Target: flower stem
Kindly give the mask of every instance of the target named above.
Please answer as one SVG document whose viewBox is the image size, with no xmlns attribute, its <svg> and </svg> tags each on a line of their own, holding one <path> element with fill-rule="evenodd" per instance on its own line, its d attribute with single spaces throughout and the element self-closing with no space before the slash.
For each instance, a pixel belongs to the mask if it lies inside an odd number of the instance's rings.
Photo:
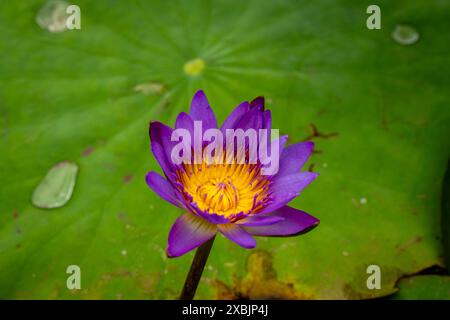
<svg viewBox="0 0 450 320">
<path fill-rule="evenodd" d="M 189 272 L 185 281 L 183 289 L 179 299 L 182 300 L 193 300 L 199 282 L 204 268 L 212 247 L 215 237 L 215 236 L 197 248 L 196 253 L 192 262 Z"/>
</svg>

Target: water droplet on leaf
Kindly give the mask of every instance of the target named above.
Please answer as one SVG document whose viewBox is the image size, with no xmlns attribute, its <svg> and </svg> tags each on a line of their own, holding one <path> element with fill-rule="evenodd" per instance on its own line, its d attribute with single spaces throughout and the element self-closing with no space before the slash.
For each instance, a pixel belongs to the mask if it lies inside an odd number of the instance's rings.
<svg viewBox="0 0 450 320">
<path fill-rule="evenodd" d="M 39 26 L 43 29 L 47 30 L 54 33 L 62 32 L 66 30 L 66 23 L 67 17 L 66 10 L 69 5 L 67 2 L 60 0 L 50 0 L 45 3 L 39 10 L 36 17 L 36 21 Z"/>
<path fill-rule="evenodd" d="M 56 164 L 50 169 L 42 181 L 36 188 L 32 196 L 32 204 L 39 208 L 58 208 L 64 206 L 71 198 L 76 181 L 78 170 L 78 166 L 74 163 L 67 161 Z"/>
<path fill-rule="evenodd" d="M 392 33 L 392 38 L 398 43 L 402 45 L 411 45 L 417 42 L 418 41 L 420 36 L 416 29 L 408 25 L 397 25 Z"/>
</svg>

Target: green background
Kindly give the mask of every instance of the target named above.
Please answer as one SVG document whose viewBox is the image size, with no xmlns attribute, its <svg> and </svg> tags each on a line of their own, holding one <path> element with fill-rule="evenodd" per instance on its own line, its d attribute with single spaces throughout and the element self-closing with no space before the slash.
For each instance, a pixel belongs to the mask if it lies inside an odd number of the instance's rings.
<svg viewBox="0 0 450 320">
<path fill-rule="evenodd" d="M 217 237 L 196 298 L 230 298 L 355 299 L 387 296 L 401 288 L 398 298 L 450 298 L 449 277 L 433 275 L 414 280 L 413 275 L 433 265 L 444 267 L 440 217 L 441 184 L 450 150 L 450 54 L 450 2 L 445 0 L 421 1 L 376 1 L 381 8 L 381 30 L 366 29 L 367 7 L 373 1 L 75 1 L 81 7 L 81 29 L 52 33 L 37 26 L 36 15 L 45 1 L 1 1 L 0 10 L 0 297 L 10 299 L 169 299 L 177 297 L 194 254 L 168 260 L 164 254 L 169 228 L 182 212 L 157 197 L 144 183 L 146 171 L 160 170 L 149 149 L 148 121 L 158 120 L 172 125 L 178 112 L 187 111 L 195 90 L 204 89 L 220 123 L 239 102 L 263 95 L 273 114 L 273 126 L 289 136 L 289 144 L 311 138 L 311 123 L 320 132 L 314 139 L 317 150 L 307 165 L 321 176 L 290 204 L 321 219 L 320 226 L 306 235 L 292 238 L 258 238 L 258 250 L 246 251 L 223 237 Z M 35 208 L 31 202 L 32 193 L 51 167 L 64 159 L 77 163 L 80 168 L 73 196 L 65 207 L 49 210 Z M 390 37 L 397 24 L 409 24 L 421 34 L 418 43 L 403 47 Z M 81 267 L 81 290 L 66 289 L 66 266 L 74 264 Z M 382 273 L 381 290 L 368 290 L 366 267 L 379 264 Z M 199 57 L 207 64 L 200 76 L 184 74 L 183 64 Z M 153 83 L 162 90 L 135 91 L 136 85 Z"/>
</svg>

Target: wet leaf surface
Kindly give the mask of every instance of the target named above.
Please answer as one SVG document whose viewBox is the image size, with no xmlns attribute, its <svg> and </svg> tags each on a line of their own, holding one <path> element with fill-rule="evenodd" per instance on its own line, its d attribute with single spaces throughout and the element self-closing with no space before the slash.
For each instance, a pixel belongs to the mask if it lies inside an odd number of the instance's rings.
<svg viewBox="0 0 450 320">
<path fill-rule="evenodd" d="M 381 1 L 382 30 L 368 30 L 365 25 L 367 1 L 234 1 L 77 1 L 81 9 L 81 29 L 52 33 L 38 26 L 35 18 L 45 1 L 2 1 L 0 5 L 0 182 L 0 298 L 109 298 L 177 298 L 193 255 L 167 260 L 164 253 L 168 231 L 180 211 L 161 200 L 145 186 L 145 172 L 159 169 L 149 150 L 148 121 L 154 119 L 172 124 L 180 111 L 187 111 L 192 95 L 199 88 L 204 89 L 220 121 L 239 103 L 263 94 L 274 116 L 273 123 L 292 143 L 311 138 L 318 148 L 307 166 L 321 175 L 292 205 L 321 218 L 321 225 L 310 233 L 297 238 L 258 239 L 258 248 L 270 252 L 277 283 L 292 284 L 292 291 L 313 298 L 366 298 L 391 294 L 398 278 L 443 262 L 439 223 L 441 183 L 448 157 L 450 128 L 449 85 L 450 63 L 449 2 Z M 206 285 L 217 280 L 230 287 L 235 277 L 245 279 L 248 252 L 220 236 L 215 242 L 197 298 L 216 298 L 218 287 Z M 66 206 L 52 210 L 34 208 L 30 200 L 34 190 L 52 165 L 64 159 L 78 163 L 80 170 L 71 200 Z M 407 24 L 420 31 L 420 41 L 410 46 L 399 46 L 390 36 L 397 24 Z M 66 287 L 66 267 L 72 264 L 81 266 L 82 290 L 71 292 Z M 382 290 L 368 290 L 366 268 L 375 263 L 382 269 Z M 159 84 L 160 90 L 141 84 Z"/>
</svg>

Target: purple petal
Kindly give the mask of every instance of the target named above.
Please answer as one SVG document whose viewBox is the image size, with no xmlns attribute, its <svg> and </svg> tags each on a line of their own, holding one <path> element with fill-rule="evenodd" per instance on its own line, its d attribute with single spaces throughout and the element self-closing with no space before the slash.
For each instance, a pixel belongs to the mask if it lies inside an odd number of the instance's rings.
<svg viewBox="0 0 450 320">
<path fill-rule="evenodd" d="M 254 227 L 258 226 L 262 226 L 271 225 L 279 222 L 283 220 L 283 218 L 278 216 L 266 216 L 268 215 L 262 216 L 258 214 L 257 214 L 245 218 L 235 223 L 238 224 L 242 226 Z"/>
<path fill-rule="evenodd" d="M 258 226 L 244 227 L 244 229 L 254 236 L 291 236 L 300 234 L 309 231 L 320 223 L 320 220 L 302 211 L 286 206 L 285 206 L 267 216 L 275 217 L 275 216 L 283 218 L 283 220 L 277 223 L 271 225 L 263 226 Z"/>
<path fill-rule="evenodd" d="M 177 192 L 169 182 L 163 177 L 159 174 L 155 172 L 148 172 L 146 176 L 146 181 L 149 187 L 158 195 L 163 199 L 176 206 L 180 208 L 185 208 L 180 199 L 177 195 Z"/>
<path fill-rule="evenodd" d="M 238 129 L 239 128 L 245 131 L 246 130 L 251 128 L 252 129 L 257 130 L 262 129 L 263 125 L 263 111 L 260 110 L 256 108 L 253 108 L 242 116 L 240 120 L 237 123 L 234 129 Z"/>
<path fill-rule="evenodd" d="M 210 239 L 216 234 L 217 230 L 216 226 L 207 222 L 207 221 L 196 216 L 190 213 L 185 213 L 176 220 L 169 233 L 168 244 L 166 252 L 168 257 L 178 257 L 194 249 Z"/>
<path fill-rule="evenodd" d="M 183 143 L 185 150 L 191 150 L 191 156 L 190 160 L 192 164 L 193 158 L 193 151 L 192 149 L 194 145 L 194 123 L 191 117 L 187 113 L 183 112 L 181 112 L 177 117 L 175 124 L 175 129 L 184 129 L 188 131 L 190 136 L 190 141 L 187 136 L 182 138 L 179 136 L 174 136 L 176 144 L 183 140 Z M 180 140 L 176 140 L 177 137 Z"/>
<path fill-rule="evenodd" d="M 202 121 L 202 126 L 204 131 L 210 128 L 218 128 L 217 122 L 215 116 L 203 91 L 199 89 L 193 97 L 190 109 L 190 114 L 191 118 L 195 121 Z"/>
<path fill-rule="evenodd" d="M 264 103 L 265 105 L 264 97 L 260 96 L 258 97 L 257 97 L 250 102 L 250 105 L 252 109 L 256 109 L 260 111 L 264 111 Z"/>
<path fill-rule="evenodd" d="M 288 135 L 281 135 L 283 136 L 279 137 L 279 145 L 280 149 L 279 151 L 280 157 L 285 147 L 285 145 L 288 139 Z"/>
<path fill-rule="evenodd" d="M 193 137 L 194 131 L 194 124 L 192 119 L 189 114 L 185 113 L 186 112 L 181 112 L 177 117 L 175 124 L 175 128 L 177 129 L 181 128 L 186 129 L 190 132 L 191 136 L 192 137 Z"/>
<path fill-rule="evenodd" d="M 235 224 L 225 224 L 221 225 L 218 225 L 218 228 L 221 233 L 230 240 L 247 249 L 250 249 L 255 247 L 256 246 L 256 242 L 254 238 L 246 231 L 241 227 Z"/>
<path fill-rule="evenodd" d="M 150 130 L 151 148 L 154 155 L 167 177 L 171 179 L 176 168 L 175 164 L 172 162 L 170 154 L 172 149 L 176 142 L 171 142 L 172 129 L 164 124 L 156 121 L 150 123 Z"/>
<path fill-rule="evenodd" d="M 246 101 L 238 105 L 230 114 L 224 122 L 221 127 L 223 134 L 225 134 L 227 128 L 228 129 L 234 129 L 237 124 L 242 117 L 242 116 L 248 112 L 250 108 L 250 104 Z"/>
<path fill-rule="evenodd" d="M 265 110 L 263 114 L 263 128 L 266 129 L 271 129 L 271 125 L 272 121 L 271 112 L 270 110 Z"/>
<path fill-rule="evenodd" d="M 285 205 L 293 199 L 298 196 L 300 192 L 314 180 L 318 175 L 318 173 L 310 172 L 302 172 L 283 176 L 278 179 L 274 180 L 270 186 L 270 193 L 271 201 L 259 214 L 269 213 L 278 209 Z"/>
<path fill-rule="evenodd" d="M 264 160 L 260 157 L 271 156 L 272 156 L 271 144 L 270 137 L 271 139 L 270 134 L 266 143 L 267 144 L 262 144 L 261 141 L 259 147 L 257 148 L 261 148 L 258 151 L 260 156 L 259 160 L 261 161 Z M 288 137 L 287 135 L 284 135 L 278 138 L 278 145 L 279 149 L 278 154 L 279 158 L 281 158 L 282 153 L 285 147 Z M 274 177 L 276 177 L 279 171 L 275 171 Z M 264 167 L 268 166 L 268 164 L 263 166 Z M 281 162 L 281 159 L 278 160 Z M 280 163 L 277 164 L 280 166 Z M 262 141 L 264 140 L 259 140 Z"/>
<path fill-rule="evenodd" d="M 271 114 L 269 110 L 264 111 L 264 97 L 258 97 L 250 102 L 243 102 L 235 108 L 224 122 L 221 128 L 224 135 L 227 129 L 235 129 L 240 128 L 246 131 L 249 127 L 257 130 L 261 128 L 271 129 Z"/>
<path fill-rule="evenodd" d="M 230 219 L 223 217 L 225 216 L 214 214 L 216 213 L 211 213 L 205 212 L 200 209 L 195 202 L 191 203 L 190 202 L 190 206 L 193 212 L 193 213 L 202 218 L 213 224 L 226 224 L 230 222 Z"/>
<path fill-rule="evenodd" d="M 285 148 L 281 154 L 280 161 L 280 168 L 277 177 L 281 177 L 287 175 L 299 172 L 310 156 L 314 148 L 314 143 L 309 141 L 291 145 Z"/>
</svg>

